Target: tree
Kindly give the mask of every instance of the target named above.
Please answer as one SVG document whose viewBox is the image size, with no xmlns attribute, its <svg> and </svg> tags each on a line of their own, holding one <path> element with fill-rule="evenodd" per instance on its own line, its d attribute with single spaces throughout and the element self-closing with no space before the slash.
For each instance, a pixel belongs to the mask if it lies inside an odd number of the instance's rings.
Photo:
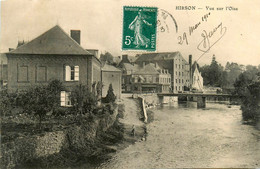
<svg viewBox="0 0 260 169">
<path fill-rule="evenodd" d="M 110 84 L 109 87 L 107 94 L 105 98 L 106 102 L 109 103 L 114 103 L 116 99 L 116 97 L 113 91 L 112 84 Z"/>
<path fill-rule="evenodd" d="M 106 54 L 101 54 L 100 59 L 102 62 L 106 62 L 110 64 L 113 64 L 113 57 L 111 53 L 107 52 L 104 53 Z"/>
<path fill-rule="evenodd" d="M 247 88 L 246 92 L 244 94 L 245 97 L 244 98 L 242 101 L 241 110 L 242 108 L 242 115 L 244 120 L 251 120 L 254 122 L 258 122 L 260 119 L 260 81 L 256 82 L 254 82 L 248 85 Z"/>
<path fill-rule="evenodd" d="M 48 112 L 50 112 L 58 106 L 59 106 L 60 102 L 60 101 L 59 97 L 60 93 L 64 88 L 61 82 L 57 80 L 53 80 L 46 86 L 36 86 L 20 92 L 19 95 L 19 106 L 23 108 L 24 112 L 31 114 L 32 114 L 39 117 L 39 121 L 40 127 L 43 119 L 44 119 Z"/>
<path fill-rule="evenodd" d="M 222 78 L 227 76 L 224 76 L 222 75 L 223 71 L 223 67 L 216 61 L 216 57 L 214 56 L 213 55 L 212 61 L 210 65 L 206 65 L 200 68 L 204 83 L 204 85 L 208 85 L 212 86 L 219 87 L 223 86 L 222 81 L 223 80 Z"/>
<path fill-rule="evenodd" d="M 71 100 L 74 110 L 80 114 L 92 114 L 93 110 L 97 107 L 97 103 L 98 101 L 96 96 L 94 92 L 93 92 L 85 85 L 79 84 L 81 85 L 78 85 L 72 90 L 70 98 L 71 98 Z"/>
</svg>

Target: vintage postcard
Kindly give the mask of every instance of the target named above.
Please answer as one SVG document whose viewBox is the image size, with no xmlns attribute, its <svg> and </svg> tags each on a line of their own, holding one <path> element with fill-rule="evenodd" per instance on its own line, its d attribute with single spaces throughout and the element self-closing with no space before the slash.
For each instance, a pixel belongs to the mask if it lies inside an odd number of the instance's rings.
<svg viewBox="0 0 260 169">
<path fill-rule="evenodd" d="M 111 169 L 168 168 L 260 168 L 260 162 L 260 32 L 260 1 L 220 0 L 90 0 L 0 0 L 1 17 L 0 28 L 0 119 L 1 124 L 0 137 L 1 150 L 0 159 L 0 168 L 91 168 Z"/>
</svg>

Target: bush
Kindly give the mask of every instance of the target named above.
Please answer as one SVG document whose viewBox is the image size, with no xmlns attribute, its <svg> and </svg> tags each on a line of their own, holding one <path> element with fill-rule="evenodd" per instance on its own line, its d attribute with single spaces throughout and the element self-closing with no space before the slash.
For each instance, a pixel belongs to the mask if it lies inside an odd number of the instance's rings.
<svg viewBox="0 0 260 169">
<path fill-rule="evenodd" d="M 97 106 L 98 99 L 94 92 L 90 92 L 92 91 L 85 85 L 80 84 L 75 87 L 71 93 L 71 100 L 73 107 L 73 108 L 76 113 L 83 114 L 91 114 Z"/>
<path fill-rule="evenodd" d="M 113 91 L 112 84 L 110 84 L 109 87 L 107 94 L 105 98 L 105 102 L 108 103 L 114 103 L 116 99 L 116 97 Z"/>
<path fill-rule="evenodd" d="M 260 86 L 260 82 L 254 82 L 247 86 L 247 90 L 244 91 L 246 91 L 244 97 L 241 107 L 242 111 L 242 115 L 244 120 L 251 120 L 255 122 L 259 121 L 260 119 Z"/>
<path fill-rule="evenodd" d="M 60 103 L 60 93 L 64 88 L 61 82 L 57 80 L 53 80 L 46 86 L 36 86 L 20 92 L 19 95 L 19 106 L 23 108 L 24 112 L 29 113 L 27 114 L 32 114 L 39 117 L 39 123 L 41 124 L 42 121 L 45 117 L 47 113 L 52 111 L 58 107 L 59 107 Z"/>
</svg>

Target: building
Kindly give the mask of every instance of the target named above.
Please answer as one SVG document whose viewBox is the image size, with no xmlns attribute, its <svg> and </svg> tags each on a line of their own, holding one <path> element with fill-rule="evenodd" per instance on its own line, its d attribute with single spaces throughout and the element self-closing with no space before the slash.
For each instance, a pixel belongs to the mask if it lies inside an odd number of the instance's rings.
<svg viewBox="0 0 260 169">
<path fill-rule="evenodd" d="M 199 71 L 197 62 L 196 61 L 193 65 L 193 75 L 192 73 L 193 77 L 192 84 L 192 89 L 194 89 L 198 91 L 203 91 L 204 87 L 203 89 L 203 77 L 202 77 L 200 72 Z"/>
<path fill-rule="evenodd" d="M 181 92 L 185 90 L 189 90 L 191 87 L 192 81 L 191 70 L 192 56 L 190 55 L 189 59 L 189 63 L 184 59 L 180 52 L 166 52 L 164 53 L 148 53 L 139 55 L 139 56 L 136 61 L 137 64 L 140 65 L 152 63 L 157 64 L 163 69 L 167 69 L 171 75 L 171 92 Z"/>
<path fill-rule="evenodd" d="M 57 25 L 26 44 L 24 44 L 8 53 L 6 53 L 8 61 L 8 89 L 10 90 L 25 89 L 33 85 L 42 84 L 47 84 L 51 80 L 56 79 L 62 82 L 68 91 L 77 84 L 84 84 L 90 87 L 93 82 L 101 81 L 101 63 L 95 56 L 80 46 L 80 31 L 76 29 L 76 34 L 72 29 L 71 33 L 72 37 L 69 36 L 61 27 Z M 64 91 L 61 95 L 62 98 L 67 98 L 69 94 Z M 62 105 L 67 105 L 65 104 L 70 103 L 62 100 Z"/>
<path fill-rule="evenodd" d="M 117 99 L 121 99 L 121 89 L 122 83 L 121 85 L 122 78 L 121 80 L 122 74 L 121 70 L 120 70 L 115 67 L 111 65 L 106 64 L 101 68 L 102 75 L 101 77 L 103 86 L 102 91 L 102 97 L 106 97 L 108 89 L 109 89 L 109 85 L 112 84 L 114 94 L 115 94 Z"/>
<path fill-rule="evenodd" d="M 150 63 L 146 65 L 145 64 L 141 67 L 136 64 L 132 65 L 133 64 L 129 64 L 125 63 L 123 71 L 124 75 L 123 86 L 124 87 L 126 92 L 147 93 L 152 93 L 156 92 L 161 93 L 168 93 L 171 89 L 171 75 L 170 75 L 168 70 L 164 69 L 163 69 L 156 64 Z"/>
</svg>

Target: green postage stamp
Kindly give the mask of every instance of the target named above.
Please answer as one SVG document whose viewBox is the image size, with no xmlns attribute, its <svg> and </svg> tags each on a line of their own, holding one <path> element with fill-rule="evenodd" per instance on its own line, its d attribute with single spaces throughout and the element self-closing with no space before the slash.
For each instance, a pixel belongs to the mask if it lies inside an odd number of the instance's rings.
<svg viewBox="0 0 260 169">
<path fill-rule="evenodd" d="M 156 49 L 156 38 L 157 8 L 153 7 L 138 7 L 124 6 L 123 9 L 123 27 L 122 46 L 122 50 L 138 50 L 155 51 Z"/>
</svg>

